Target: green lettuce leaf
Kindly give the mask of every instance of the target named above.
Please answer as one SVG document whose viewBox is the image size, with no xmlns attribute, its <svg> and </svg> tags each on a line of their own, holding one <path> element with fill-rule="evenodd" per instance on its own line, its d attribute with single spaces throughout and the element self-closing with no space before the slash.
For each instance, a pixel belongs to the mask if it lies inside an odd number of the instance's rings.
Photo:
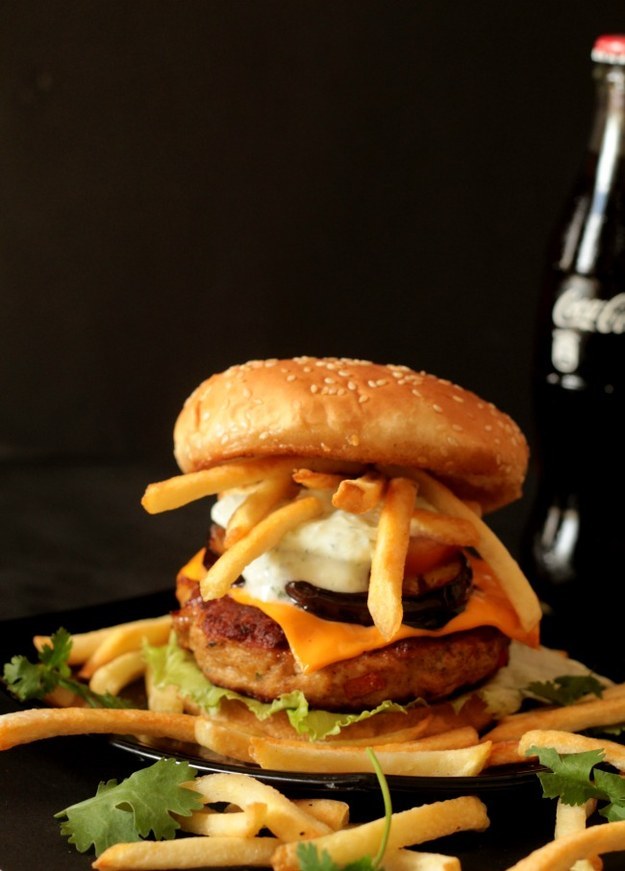
<svg viewBox="0 0 625 871">
<path fill-rule="evenodd" d="M 207 713 L 216 713 L 223 699 L 241 701 L 260 720 L 264 720 L 278 712 L 284 711 L 295 731 L 313 740 L 320 740 L 330 735 L 336 735 L 344 727 L 368 718 L 382 712 L 393 711 L 405 712 L 408 707 L 387 701 L 370 710 L 357 713 L 339 713 L 310 709 L 304 694 L 300 691 L 283 694 L 270 703 L 265 703 L 213 684 L 203 675 L 191 654 L 178 645 L 173 635 L 166 646 L 159 647 L 145 646 L 144 651 L 145 659 L 152 673 L 154 685 L 164 687 L 170 685 L 176 686 L 181 694 Z"/>
</svg>

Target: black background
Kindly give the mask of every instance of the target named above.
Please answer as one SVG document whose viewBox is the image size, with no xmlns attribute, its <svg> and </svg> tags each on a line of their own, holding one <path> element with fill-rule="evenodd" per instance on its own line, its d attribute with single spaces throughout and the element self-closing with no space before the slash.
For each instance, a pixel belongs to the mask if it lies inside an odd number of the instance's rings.
<svg viewBox="0 0 625 871">
<path fill-rule="evenodd" d="M 582 158 L 590 123 L 592 92 L 589 52 L 596 35 L 624 28 L 623 0 L 514 0 L 314 0 L 0 0 L 0 617 L 13 618 L 108 601 L 107 620 L 127 619 L 128 610 L 115 601 L 169 586 L 180 564 L 200 545 L 207 521 L 205 505 L 150 518 L 138 506 L 145 483 L 176 472 L 171 450 L 173 422 L 186 395 L 211 372 L 253 357 L 338 354 L 406 364 L 463 383 L 511 414 L 535 442 L 529 375 L 533 326 L 547 235 Z M 96 739 L 60 739 L 2 753 L 0 804 L 3 871 L 90 865 L 60 839 L 51 813 L 94 792 L 97 779 L 126 775 L 134 764 Z M 497 850 L 499 868 L 550 835 L 537 823 L 539 812 L 521 805 Z M 533 489 L 533 465 L 526 498 L 492 517 L 492 523 L 515 553 Z M 479 839 L 468 843 L 467 867 L 482 867 Z M 13 622 L 3 633 L 11 651 L 18 636 L 23 622 Z"/>
<path fill-rule="evenodd" d="M 212 372 L 253 357 L 338 354 L 406 364 L 463 383 L 510 413 L 534 441 L 529 376 L 533 324 L 547 235 L 582 158 L 590 123 L 593 93 L 589 52 L 596 35 L 622 28 L 622 4 L 615 2 L 459 3 L 454 0 L 168 0 L 25 0 L 0 3 L 0 450 L 5 476 L 2 575 L 14 596 L 15 581 L 49 587 L 45 575 L 75 534 L 85 572 L 97 572 L 114 541 L 136 554 L 137 536 L 146 535 L 126 579 L 135 592 L 154 581 L 132 582 L 133 574 L 150 573 L 189 520 L 140 520 L 137 504 L 148 475 L 174 474 L 170 435 L 176 414 L 191 388 Z M 529 496 L 498 520 L 513 551 L 529 504 Z M 111 472 L 81 472 L 76 480 L 50 468 L 50 462 L 110 466 Z M 164 581 L 181 557 L 177 552 L 158 578 Z M 135 477 L 121 470 L 115 464 L 139 464 Z"/>
</svg>

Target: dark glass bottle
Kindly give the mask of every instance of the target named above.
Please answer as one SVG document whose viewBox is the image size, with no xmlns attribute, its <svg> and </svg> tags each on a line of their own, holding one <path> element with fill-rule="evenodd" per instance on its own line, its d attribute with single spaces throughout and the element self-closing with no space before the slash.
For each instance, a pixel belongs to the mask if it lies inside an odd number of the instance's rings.
<svg viewBox="0 0 625 871">
<path fill-rule="evenodd" d="M 625 35 L 599 37 L 592 52 L 596 90 L 596 107 L 588 148 L 571 196 L 567 202 L 549 254 L 540 307 L 534 377 L 538 467 L 536 503 L 528 526 L 522 563 L 546 608 L 543 630 L 543 643 L 565 649 L 603 674 L 625 679 L 625 558 L 625 266 Z"/>
</svg>

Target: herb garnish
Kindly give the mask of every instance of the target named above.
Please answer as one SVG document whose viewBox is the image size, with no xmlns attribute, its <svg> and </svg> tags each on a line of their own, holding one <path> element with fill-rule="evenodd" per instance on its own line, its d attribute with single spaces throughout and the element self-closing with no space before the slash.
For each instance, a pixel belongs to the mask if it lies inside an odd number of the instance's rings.
<svg viewBox="0 0 625 871">
<path fill-rule="evenodd" d="M 331 857 L 326 850 L 319 852 L 316 846 L 310 842 L 301 842 L 298 846 L 296 851 L 301 871 L 379 871 L 386 848 L 390 831 L 392 812 L 391 800 L 387 782 L 378 760 L 371 748 L 367 748 L 367 754 L 371 761 L 383 796 L 385 816 L 385 824 L 379 848 L 375 857 L 365 856 L 340 867 Z"/>
<path fill-rule="evenodd" d="M 552 798 L 559 798 L 567 805 L 582 805 L 590 798 L 607 803 L 599 811 L 600 815 L 611 821 L 625 820 L 625 782 L 620 774 L 611 773 L 595 767 L 604 760 L 605 754 L 603 750 L 597 750 L 568 754 L 560 754 L 552 748 L 530 747 L 526 755 L 538 757 L 540 763 L 552 770 L 538 774 L 543 790 L 543 797 Z"/>
<path fill-rule="evenodd" d="M 594 675 L 565 675 L 557 677 L 550 681 L 529 683 L 527 689 L 530 693 L 547 701 L 563 706 L 573 704 L 585 695 L 593 694 L 600 698 L 602 696 L 604 687 Z"/>
<path fill-rule="evenodd" d="M 170 815 L 174 813 L 185 816 L 202 807 L 202 800 L 198 793 L 181 785 L 195 778 L 195 770 L 186 762 L 178 762 L 173 759 L 161 759 L 155 764 L 136 772 L 118 784 L 115 779 L 100 783 L 95 796 L 73 805 L 54 815 L 56 819 L 67 817 L 61 824 L 61 833 L 81 852 L 86 852 L 93 844 L 97 857 L 109 847 L 117 843 L 135 842 L 145 838 L 152 832 L 156 839 L 173 839 L 180 824 Z"/>
<path fill-rule="evenodd" d="M 129 706 L 126 700 L 108 693 L 104 694 L 96 693 L 89 689 L 88 685 L 73 678 L 72 671 L 67 661 L 73 644 L 71 636 L 64 628 L 60 628 L 51 637 L 51 644 L 45 644 L 42 650 L 38 652 L 38 662 L 34 663 L 21 655 L 14 656 L 4 667 L 3 678 L 10 692 L 22 701 L 34 699 L 42 699 L 59 686 L 74 693 L 85 701 L 90 707 L 102 707 L 117 708 Z"/>
</svg>

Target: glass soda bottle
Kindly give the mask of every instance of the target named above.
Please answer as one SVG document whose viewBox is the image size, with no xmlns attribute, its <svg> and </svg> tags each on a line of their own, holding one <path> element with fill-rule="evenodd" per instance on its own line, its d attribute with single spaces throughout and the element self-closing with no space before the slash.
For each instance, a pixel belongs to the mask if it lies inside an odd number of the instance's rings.
<svg viewBox="0 0 625 871">
<path fill-rule="evenodd" d="M 564 649 L 602 674 L 625 680 L 625 508 L 625 185 L 625 35 L 605 35 L 596 40 L 591 55 L 596 86 L 596 104 L 587 151 L 550 247 L 540 306 L 533 379 L 538 469 L 536 500 L 526 533 L 522 562 L 545 607 L 543 644 Z"/>
</svg>

